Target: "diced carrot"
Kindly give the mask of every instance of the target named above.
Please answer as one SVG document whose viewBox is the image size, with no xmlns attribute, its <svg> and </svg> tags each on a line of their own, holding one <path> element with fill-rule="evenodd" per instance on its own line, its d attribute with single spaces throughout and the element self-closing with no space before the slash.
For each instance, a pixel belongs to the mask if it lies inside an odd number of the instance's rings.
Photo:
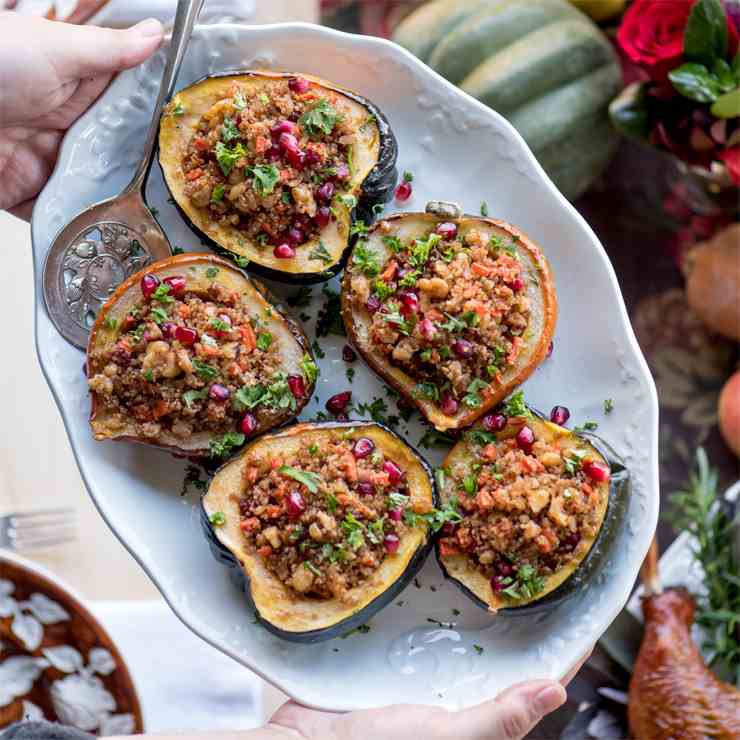
<svg viewBox="0 0 740 740">
<path fill-rule="evenodd" d="M 282 511 L 282 507 L 275 505 L 268 505 L 266 508 L 266 514 L 267 518 L 276 518 L 281 515 Z"/>
<path fill-rule="evenodd" d="M 193 140 L 193 144 L 196 149 L 200 151 L 206 151 L 210 148 L 208 141 L 205 137 L 197 137 Z"/>
<path fill-rule="evenodd" d="M 393 279 L 395 276 L 397 268 L 397 263 L 395 259 L 391 259 L 385 269 L 380 276 L 383 281 L 387 282 Z"/>
<path fill-rule="evenodd" d="M 346 474 L 348 482 L 353 483 L 357 481 L 358 477 L 356 461 L 352 453 L 348 452 L 342 457 L 342 466 Z"/>
<path fill-rule="evenodd" d="M 191 313 L 190 307 L 186 303 L 181 303 L 178 310 L 180 317 L 184 319 L 189 317 Z"/>
<path fill-rule="evenodd" d="M 207 357 L 218 357 L 222 355 L 221 350 L 217 347 L 212 346 L 207 344 L 200 344 L 197 353 L 201 354 Z"/>
<path fill-rule="evenodd" d="M 270 148 L 271 144 L 270 139 L 261 135 L 257 135 L 255 142 L 255 150 L 257 154 L 262 154 Z"/>
<path fill-rule="evenodd" d="M 268 557 L 272 554 L 273 550 L 271 549 L 273 548 L 268 545 L 264 545 L 266 546 L 259 547 L 257 551 L 260 556 L 264 557 Z"/>
<path fill-rule="evenodd" d="M 260 520 L 256 517 L 250 517 L 245 519 L 240 522 L 240 528 L 242 531 L 251 532 L 258 531 L 260 528 Z"/>
<path fill-rule="evenodd" d="M 164 400 L 160 400 L 155 403 L 153 411 L 153 415 L 156 420 L 163 416 L 167 414 L 169 410 L 169 403 Z"/>
<path fill-rule="evenodd" d="M 203 173 L 202 168 L 195 168 L 185 174 L 185 178 L 189 181 L 193 181 L 198 179 Z"/>
<path fill-rule="evenodd" d="M 438 321 L 444 318 L 443 314 L 435 308 L 431 308 L 426 312 L 426 316 L 432 321 Z"/>
<path fill-rule="evenodd" d="M 340 493 L 336 495 L 337 502 L 343 506 L 347 506 L 351 503 L 352 499 L 348 494 Z"/>
<path fill-rule="evenodd" d="M 244 469 L 243 476 L 246 482 L 253 484 L 256 480 L 258 476 L 259 472 L 257 467 L 253 466 L 249 466 Z"/>
<path fill-rule="evenodd" d="M 497 458 L 498 452 L 496 445 L 494 443 L 490 443 L 483 448 L 481 452 L 482 456 L 487 460 L 494 460 Z"/>
<path fill-rule="evenodd" d="M 449 540 L 443 539 L 439 541 L 440 549 L 440 553 L 442 557 L 451 556 L 460 554 L 460 550 L 453 544 Z"/>
<path fill-rule="evenodd" d="M 473 262 L 471 266 L 471 270 L 475 275 L 482 276 L 486 277 L 490 275 L 492 271 L 491 268 L 477 262 Z"/>
<path fill-rule="evenodd" d="M 239 331 L 242 337 L 242 344 L 245 351 L 252 352 L 256 347 L 256 338 L 252 327 L 250 323 L 245 323 L 239 326 Z"/>
</svg>

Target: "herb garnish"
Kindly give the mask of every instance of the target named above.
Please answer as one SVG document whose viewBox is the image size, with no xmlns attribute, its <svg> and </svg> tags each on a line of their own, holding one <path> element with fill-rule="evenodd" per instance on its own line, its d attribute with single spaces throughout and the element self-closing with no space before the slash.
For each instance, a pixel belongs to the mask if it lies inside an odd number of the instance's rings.
<svg viewBox="0 0 740 740">
<path fill-rule="evenodd" d="M 280 178 L 279 172 L 276 166 L 271 164 L 262 164 L 248 168 L 247 173 L 253 177 L 253 188 L 259 195 L 263 196 L 272 193 Z"/>
<path fill-rule="evenodd" d="M 517 391 L 508 398 L 504 407 L 504 411 L 507 416 L 517 416 L 530 418 L 532 414 L 525 401 L 524 396 L 522 391 Z"/>
<path fill-rule="evenodd" d="M 223 174 L 228 176 L 238 160 L 246 156 L 247 152 L 241 142 L 237 143 L 234 147 L 229 147 L 219 140 L 216 145 L 215 151 L 217 160 Z"/>
<path fill-rule="evenodd" d="M 312 293 L 311 289 L 305 286 L 301 286 L 297 292 L 287 297 L 286 301 L 290 307 L 305 307 L 311 304 Z"/>
<path fill-rule="evenodd" d="M 284 465 L 278 468 L 278 472 L 282 475 L 292 478 L 302 484 L 312 493 L 317 493 L 319 487 L 322 483 L 321 477 L 317 474 L 313 472 L 300 470 L 290 466 Z"/>
<path fill-rule="evenodd" d="M 368 249 L 366 242 L 360 240 L 356 245 L 353 254 L 353 264 L 357 266 L 366 276 L 371 277 L 377 276 L 380 270 L 378 255 L 375 251 Z"/>
<path fill-rule="evenodd" d="M 221 138 L 223 142 L 227 143 L 240 138 L 240 132 L 234 120 L 229 117 L 224 117 L 221 133 Z"/>
<path fill-rule="evenodd" d="M 502 579 L 502 584 L 506 586 L 501 592 L 506 597 L 513 600 L 531 599 L 543 590 L 545 586 L 545 578 L 537 575 L 537 573 L 533 566 L 526 564 L 519 567 L 514 578 L 509 577 Z"/>
<path fill-rule="evenodd" d="M 193 390 L 193 389 L 186 391 L 182 394 L 182 399 L 188 408 L 190 409 L 195 401 L 204 399 L 208 397 L 208 388 L 204 388 L 200 390 Z"/>
<path fill-rule="evenodd" d="M 329 263 L 332 261 L 332 257 L 322 240 L 319 240 L 318 244 L 308 255 L 310 260 L 320 260 L 325 263 Z"/>
<path fill-rule="evenodd" d="M 341 336 L 346 336 L 346 331 L 341 316 L 341 305 L 339 293 L 325 285 L 321 290 L 326 299 L 322 307 L 318 312 L 316 326 L 316 337 L 322 337 L 331 334 Z"/>
<path fill-rule="evenodd" d="M 586 421 L 583 425 L 574 427 L 573 430 L 576 433 L 588 432 L 595 431 L 598 427 L 598 423 L 591 421 Z"/>
<path fill-rule="evenodd" d="M 603 403 L 604 413 L 608 415 L 612 412 L 614 408 L 614 404 L 613 399 L 609 398 L 605 399 Z"/>
<path fill-rule="evenodd" d="M 223 457 L 230 453 L 234 448 L 239 446 L 245 442 L 245 436 L 243 433 L 231 432 L 227 432 L 223 437 L 212 440 L 209 444 L 210 453 L 211 457 Z"/>
<path fill-rule="evenodd" d="M 471 381 L 466 390 L 466 394 L 461 399 L 463 404 L 474 408 L 480 406 L 482 401 L 480 397 L 479 392 L 489 387 L 489 384 L 481 379 L 476 378 Z"/>
<path fill-rule="evenodd" d="M 156 300 L 165 305 L 174 302 L 174 298 L 169 295 L 170 291 L 170 286 L 165 283 L 161 283 L 155 290 L 152 294 L 152 298 Z"/>
<path fill-rule="evenodd" d="M 322 133 L 325 135 L 330 135 L 335 125 L 342 117 L 324 97 L 311 108 L 303 113 L 298 121 L 299 125 L 310 137 L 315 138 L 319 137 Z"/>
<path fill-rule="evenodd" d="M 209 521 L 212 525 L 217 526 L 223 526 L 226 522 L 226 515 L 221 511 L 212 513 L 209 517 Z"/>
<path fill-rule="evenodd" d="M 222 202 L 225 191 L 225 187 L 222 183 L 214 187 L 211 194 L 211 203 L 218 203 Z"/>
<path fill-rule="evenodd" d="M 305 376 L 308 381 L 309 385 L 315 382 L 319 374 L 319 370 L 312 358 L 308 353 L 305 353 L 300 362 L 300 366 Z"/>
<path fill-rule="evenodd" d="M 211 380 L 218 376 L 219 370 L 197 358 L 193 359 L 193 365 L 197 375 L 205 380 Z"/>
</svg>

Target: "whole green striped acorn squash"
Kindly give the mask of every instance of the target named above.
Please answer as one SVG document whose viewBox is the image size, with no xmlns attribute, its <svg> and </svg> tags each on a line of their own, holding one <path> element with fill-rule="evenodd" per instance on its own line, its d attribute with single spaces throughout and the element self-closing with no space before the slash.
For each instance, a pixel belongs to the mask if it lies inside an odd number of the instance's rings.
<svg viewBox="0 0 740 740">
<path fill-rule="evenodd" d="M 609 41 L 591 20 L 565 0 L 433 0 L 409 15 L 396 29 L 394 39 L 447 79 L 507 118 L 522 135 L 543 167 L 566 197 L 573 199 L 582 193 L 604 169 L 616 146 L 617 136 L 608 119 L 608 104 L 622 88 L 622 77 L 617 57 Z"/>
</svg>

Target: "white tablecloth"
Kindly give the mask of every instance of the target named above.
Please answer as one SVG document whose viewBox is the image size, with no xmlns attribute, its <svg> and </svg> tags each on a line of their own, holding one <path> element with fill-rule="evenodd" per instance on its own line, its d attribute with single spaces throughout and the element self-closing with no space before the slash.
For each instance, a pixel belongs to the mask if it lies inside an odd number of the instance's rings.
<svg viewBox="0 0 740 740">
<path fill-rule="evenodd" d="M 181 623 L 163 601 L 139 601 L 135 602 L 92 602 L 90 608 L 109 633 L 127 664 L 137 689 L 143 712 L 146 732 L 187 730 L 233 730 L 254 728 L 262 723 L 263 685 L 259 677 L 202 641 Z"/>
</svg>

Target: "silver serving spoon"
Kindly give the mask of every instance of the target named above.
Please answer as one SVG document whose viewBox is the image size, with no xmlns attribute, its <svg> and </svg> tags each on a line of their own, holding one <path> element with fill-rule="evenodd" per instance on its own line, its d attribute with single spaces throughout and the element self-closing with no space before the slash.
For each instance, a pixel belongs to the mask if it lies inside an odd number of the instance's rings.
<svg viewBox="0 0 740 740">
<path fill-rule="evenodd" d="M 46 257 L 43 276 L 44 299 L 50 318 L 61 335 L 75 346 L 85 350 L 90 329 L 101 306 L 123 280 L 149 263 L 172 255 L 168 239 L 146 205 L 144 197 L 144 185 L 151 166 L 163 107 L 172 94 L 185 51 L 204 0 L 178 0 L 168 56 L 146 140 L 142 159 L 131 181 L 121 194 L 91 206 L 74 218 L 56 237 Z"/>
</svg>

